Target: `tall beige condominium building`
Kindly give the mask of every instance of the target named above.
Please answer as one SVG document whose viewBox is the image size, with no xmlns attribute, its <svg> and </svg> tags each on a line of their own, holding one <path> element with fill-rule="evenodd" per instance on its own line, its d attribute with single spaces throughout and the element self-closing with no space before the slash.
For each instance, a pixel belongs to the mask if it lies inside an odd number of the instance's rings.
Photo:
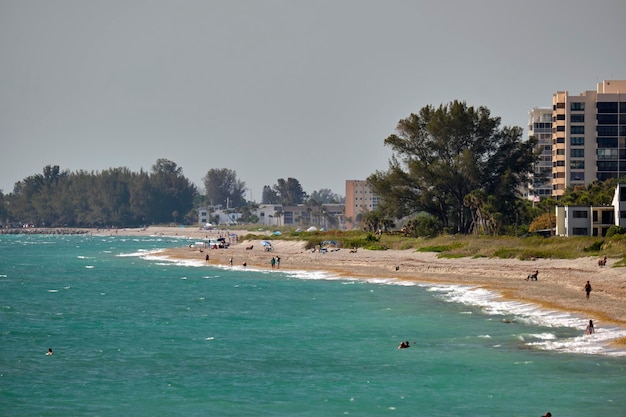
<svg viewBox="0 0 626 417">
<path fill-rule="evenodd" d="M 538 145 L 540 152 L 539 161 L 535 164 L 531 178 L 528 187 L 528 198 L 537 201 L 539 198 L 551 196 L 552 192 L 552 108 L 533 108 L 529 113 L 528 133 L 529 137 L 535 137 L 538 141 Z"/>
<path fill-rule="evenodd" d="M 346 180 L 345 216 L 347 227 L 352 228 L 358 227 L 363 213 L 371 211 L 376 209 L 378 205 L 378 197 L 374 194 L 370 185 L 365 180 Z"/>
<path fill-rule="evenodd" d="M 609 178 L 618 178 L 626 175 L 626 80 L 606 80 L 597 84 L 597 91 L 586 91 L 577 96 L 570 96 L 567 91 L 553 93 L 552 158 L 552 195 L 556 197 L 562 196 L 567 186 L 586 185 L 596 180 L 605 180 Z"/>
</svg>

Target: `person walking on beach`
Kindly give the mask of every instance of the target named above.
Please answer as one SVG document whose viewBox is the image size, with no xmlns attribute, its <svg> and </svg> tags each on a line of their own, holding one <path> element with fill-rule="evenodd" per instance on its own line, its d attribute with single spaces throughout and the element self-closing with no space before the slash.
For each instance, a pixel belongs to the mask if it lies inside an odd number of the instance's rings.
<svg viewBox="0 0 626 417">
<path fill-rule="evenodd" d="M 275 267 L 276 261 L 275 257 L 272 257 L 271 261 L 270 261 L 272 269 L 276 268 Z"/>
<path fill-rule="evenodd" d="M 230 257 L 229 262 L 229 263 L 232 268 L 233 264 L 233 259 L 234 258 Z"/>
<path fill-rule="evenodd" d="M 592 290 L 592 288 L 590 284 L 590 280 L 589 282 L 588 280 L 584 287 L 584 289 L 586 293 L 586 299 L 589 299 L 590 293 Z"/>
<path fill-rule="evenodd" d="M 276 256 L 276 266 L 278 270 L 280 267 L 280 257 L 278 256 Z"/>
<path fill-rule="evenodd" d="M 590 335 L 594 333 L 594 325 L 592 320 L 589 320 L 589 323 L 586 328 L 585 334 Z"/>
</svg>

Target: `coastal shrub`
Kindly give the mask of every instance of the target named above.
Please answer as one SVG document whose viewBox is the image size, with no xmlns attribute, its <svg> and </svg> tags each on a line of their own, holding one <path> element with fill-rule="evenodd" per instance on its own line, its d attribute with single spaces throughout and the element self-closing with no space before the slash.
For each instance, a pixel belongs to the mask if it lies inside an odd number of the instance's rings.
<svg viewBox="0 0 626 417">
<path fill-rule="evenodd" d="M 426 246 L 418 248 L 419 253 L 420 252 L 435 252 L 439 253 L 444 252 L 451 251 L 455 249 L 459 249 L 465 245 L 462 243 L 453 243 L 449 245 L 442 245 Z"/>
<path fill-rule="evenodd" d="M 622 235 L 626 234 L 626 228 L 616 225 L 612 225 L 607 229 L 606 236 L 608 238 L 618 235 Z"/>
<path fill-rule="evenodd" d="M 525 249 L 520 252 L 517 257 L 521 260 L 532 260 L 541 258 L 546 259 L 552 257 L 549 251 L 538 248 L 536 249 Z"/>
<path fill-rule="evenodd" d="M 441 253 L 436 257 L 444 259 L 455 259 L 462 258 L 466 257 L 466 255 L 458 253 Z"/>
<path fill-rule="evenodd" d="M 388 248 L 383 245 L 379 244 L 371 244 L 364 246 L 364 249 L 371 250 L 387 250 Z"/>
<path fill-rule="evenodd" d="M 509 259 L 516 258 L 518 253 L 518 250 L 514 248 L 507 248 L 503 247 L 496 250 L 493 255 L 495 257 L 505 259 Z"/>
<path fill-rule="evenodd" d="M 604 240 L 599 240 L 601 241 L 597 241 L 590 245 L 590 246 L 583 248 L 583 251 L 588 252 L 597 252 L 601 250 L 604 243 Z"/>
</svg>

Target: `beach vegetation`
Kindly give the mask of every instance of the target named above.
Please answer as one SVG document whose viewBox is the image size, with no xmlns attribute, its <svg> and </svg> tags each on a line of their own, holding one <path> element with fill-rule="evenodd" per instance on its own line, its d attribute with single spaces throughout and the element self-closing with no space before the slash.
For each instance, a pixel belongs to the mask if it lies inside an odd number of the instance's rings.
<svg viewBox="0 0 626 417">
<path fill-rule="evenodd" d="M 519 200 L 518 187 L 525 183 L 538 156 L 536 149 L 537 139 L 522 140 L 522 127 L 500 127 L 500 117 L 492 117 L 488 108 L 468 106 L 465 102 L 454 101 L 446 105 L 423 107 L 419 112 L 399 121 L 395 133 L 385 139 L 384 144 L 392 149 L 393 154 L 387 171 L 379 171 L 369 176 L 368 181 L 380 199 L 380 209 L 392 218 L 401 218 L 414 213 L 425 212 L 437 219 L 440 234 L 447 230 L 454 234 L 499 235 L 504 226 L 520 222 L 528 224 L 530 219 L 521 218 L 529 211 L 524 209 L 524 202 Z"/>
<path fill-rule="evenodd" d="M 266 185 L 263 189 L 262 200 L 262 204 L 280 204 L 286 206 L 294 206 L 300 204 L 304 204 L 308 199 L 308 195 L 303 189 L 300 182 L 295 178 L 290 177 L 285 180 L 284 178 L 279 178 L 276 184 L 271 187 Z"/>
<path fill-rule="evenodd" d="M 244 206 L 246 202 L 245 198 L 246 186 L 245 182 L 238 179 L 236 171 L 225 168 L 220 169 L 212 168 L 207 173 L 203 179 L 203 183 L 205 187 L 206 195 L 205 203 L 211 206 L 220 206 L 226 209 L 233 207 L 239 207 Z"/>
<path fill-rule="evenodd" d="M 611 237 L 619 235 L 623 235 L 626 234 L 626 228 L 617 225 L 613 225 L 608 228 L 606 233 L 606 237 Z"/>
<path fill-rule="evenodd" d="M 12 225 L 29 224 L 39 227 L 123 227 L 170 223 L 174 212 L 187 219 L 194 206 L 194 201 L 198 193 L 197 188 L 183 175 L 182 170 L 176 163 L 165 159 L 158 159 L 150 171 L 133 172 L 126 168 L 112 168 L 98 172 L 77 171 L 72 173 L 57 166 L 49 165 L 43 168 L 42 174 L 36 174 L 16 183 L 12 193 L 4 198 L 5 216 Z"/>
</svg>

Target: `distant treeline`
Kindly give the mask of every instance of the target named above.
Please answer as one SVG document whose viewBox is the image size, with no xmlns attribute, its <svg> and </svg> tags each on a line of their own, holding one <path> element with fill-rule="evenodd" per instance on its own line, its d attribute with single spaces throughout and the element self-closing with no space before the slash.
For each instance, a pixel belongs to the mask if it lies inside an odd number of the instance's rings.
<svg viewBox="0 0 626 417">
<path fill-rule="evenodd" d="M 174 222 L 193 222 L 195 215 L 192 210 L 198 193 L 197 187 L 182 174 L 182 169 L 172 162 L 164 159 L 159 159 L 152 168 L 151 172 L 133 172 L 126 168 L 113 168 L 98 172 L 88 172 L 82 171 L 72 172 L 60 170 L 59 166 L 46 166 L 41 174 L 34 175 L 16 183 L 12 194 L 1 195 L 0 216 L 10 226 L 19 226 L 26 224 L 41 227 L 115 227 L 138 226 Z"/>
</svg>

